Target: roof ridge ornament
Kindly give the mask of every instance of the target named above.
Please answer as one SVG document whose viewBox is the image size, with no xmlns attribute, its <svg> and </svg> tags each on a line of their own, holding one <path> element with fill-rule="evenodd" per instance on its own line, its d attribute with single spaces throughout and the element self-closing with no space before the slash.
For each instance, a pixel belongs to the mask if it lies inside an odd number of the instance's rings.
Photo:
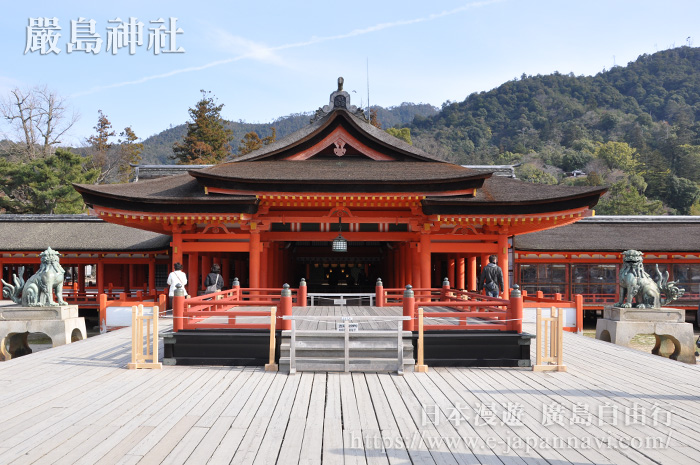
<svg viewBox="0 0 700 465">
<path fill-rule="evenodd" d="M 329 104 L 319 108 L 309 122 L 313 123 L 329 114 L 337 108 L 344 108 L 356 117 L 360 118 L 364 121 L 368 121 L 367 118 L 362 109 L 350 104 L 350 94 L 343 90 L 344 81 L 344 77 L 338 77 L 338 87 L 336 91 L 330 94 Z"/>
</svg>

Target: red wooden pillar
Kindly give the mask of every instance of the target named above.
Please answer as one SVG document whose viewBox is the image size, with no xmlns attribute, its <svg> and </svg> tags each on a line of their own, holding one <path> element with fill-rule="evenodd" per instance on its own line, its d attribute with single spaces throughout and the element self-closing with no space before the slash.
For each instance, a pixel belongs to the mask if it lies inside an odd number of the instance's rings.
<svg viewBox="0 0 700 465">
<path fill-rule="evenodd" d="M 508 300 L 510 291 L 509 290 L 509 276 L 508 269 L 509 271 L 508 250 L 508 236 L 503 234 L 498 236 L 498 264 L 501 268 L 503 273 L 503 283 L 504 281 L 503 298 Z"/>
<path fill-rule="evenodd" d="M 455 288 L 461 289 L 465 289 L 465 257 L 462 255 L 458 255 L 456 258 L 456 282 L 454 285 Z"/>
<path fill-rule="evenodd" d="M 420 275 L 421 287 L 431 288 L 431 240 L 429 234 L 422 234 L 420 240 L 420 248 L 419 252 L 420 258 Z"/>
<path fill-rule="evenodd" d="M 261 247 L 260 270 L 260 283 L 259 287 L 264 288 L 268 287 L 268 278 L 269 262 L 268 264 L 269 256 L 269 242 L 261 242 L 262 247 Z"/>
<path fill-rule="evenodd" d="M 222 274 L 222 278 L 224 282 L 224 288 L 228 288 L 230 285 L 231 280 L 230 273 L 230 262 L 231 262 L 229 258 L 222 258 L 221 261 Z"/>
<path fill-rule="evenodd" d="M 200 278 L 201 280 L 200 289 L 205 288 L 204 281 L 211 269 L 211 256 L 207 253 L 203 253 L 201 256 L 201 267 Z"/>
<path fill-rule="evenodd" d="M 78 291 L 82 294 L 86 293 L 85 292 L 85 265 L 80 263 L 77 267 L 78 271 L 77 276 L 78 274 Z"/>
<path fill-rule="evenodd" d="M 184 265 L 183 260 L 184 260 L 183 256 L 182 247 L 182 239 L 180 233 L 176 232 L 173 232 L 172 240 L 171 244 L 172 250 L 172 263 L 170 268 L 172 269 L 172 265 L 176 263 L 180 263 Z"/>
<path fill-rule="evenodd" d="M 275 251 L 276 259 L 273 265 L 277 269 L 276 278 L 276 282 L 275 287 L 281 286 L 284 282 L 288 281 L 286 278 L 286 251 L 282 246 L 283 244 L 279 243 L 275 243 Z"/>
<path fill-rule="evenodd" d="M 157 291 L 155 288 L 155 272 L 156 266 L 154 257 L 150 257 L 148 265 L 148 293 L 154 295 L 155 295 Z M 165 309 L 163 306 L 163 310 Z"/>
<path fill-rule="evenodd" d="M 441 286 L 442 279 L 441 272 L 441 262 L 437 258 L 431 263 L 432 269 L 432 277 L 431 288 L 434 284 L 436 288 L 437 287 Z"/>
<path fill-rule="evenodd" d="M 406 283 L 406 275 L 407 275 L 406 271 L 408 264 L 406 258 L 406 252 L 405 243 L 403 243 L 399 246 L 398 253 L 398 258 L 399 278 L 396 287 L 404 287 Z"/>
<path fill-rule="evenodd" d="M 467 290 L 475 291 L 477 287 L 477 256 L 469 256 L 467 260 Z"/>
<path fill-rule="evenodd" d="M 262 245 L 260 241 L 259 233 L 251 232 L 249 246 L 249 287 L 254 288 L 260 288 L 260 267 L 262 251 Z"/>
<path fill-rule="evenodd" d="M 454 288 L 456 283 L 455 275 L 455 256 L 453 255 L 448 255 L 447 276 L 448 279 L 452 288 Z"/>
<path fill-rule="evenodd" d="M 129 293 L 131 290 L 132 286 L 134 283 L 134 273 L 133 264 L 128 264 L 130 265 L 126 265 L 126 281 L 124 285 L 125 293 Z"/>
<path fill-rule="evenodd" d="M 484 267 L 489 263 L 488 256 L 489 258 L 489 254 L 481 254 L 480 256 L 480 260 L 481 272 L 483 272 Z M 482 288 L 482 294 L 485 294 L 485 292 Z"/>
<path fill-rule="evenodd" d="M 419 243 L 414 241 L 411 245 L 412 274 L 412 279 L 414 288 L 418 288 L 423 287 L 421 280 L 421 259 L 419 251 Z"/>
<path fill-rule="evenodd" d="M 105 282 L 104 277 L 105 277 L 103 257 L 98 257 L 97 268 L 97 290 L 98 294 L 103 294 L 105 291 Z"/>
<path fill-rule="evenodd" d="M 400 254 L 399 250 L 395 247 L 391 253 L 391 263 L 393 268 L 392 271 L 391 281 L 389 287 L 397 288 L 401 286 L 400 277 Z"/>
<path fill-rule="evenodd" d="M 270 242 L 268 249 L 268 258 L 267 263 L 268 273 L 267 271 L 268 278 L 268 282 L 267 287 L 278 287 L 279 270 L 280 262 L 280 252 L 278 247 L 278 243 L 274 242 Z"/>
<path fill-rule="evenodd" d="M 188 270 L 187 277 L 188 283 L 186 292 L 191 296 L 197 296 L 199 288 L 199 258 L 198 253 L 192 252 L 188 254 Z"/>
</svg>

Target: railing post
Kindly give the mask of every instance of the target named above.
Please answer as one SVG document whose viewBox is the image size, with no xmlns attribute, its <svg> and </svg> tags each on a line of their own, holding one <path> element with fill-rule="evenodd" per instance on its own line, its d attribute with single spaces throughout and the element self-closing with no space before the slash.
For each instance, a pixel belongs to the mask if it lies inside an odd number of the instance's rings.
<svg viewBox="0 0 700 465">
<path fill-rule="evenodd" d="M 422 307 L 418 309 L 418 357 L 417 363 L 415 366 L 415 372 L 423 373 L 428 372 L 428 368 L 424 361 L 424 335 L 423 324 L 424 310 Z"/>
<path fill-rule="evenodd" d="M 178 283 L 174 292 L 173 299 L 173 331 L 176 332 L 182 330 L 184 327 L 184 319 L 185 297 L 185 292 L 181 284 Z"/>
<path fill-rule="evenodd" d="M 385 300 L 384 289 L 383 284 L 381 278 L 378 278 L 376 282 L 375 291 L 375 305 L 378 307 L 384 307 L 385 305 Z"/>
<path fill-rule="evenodd" d="M 304 307 L 308 306 L 307 305 L 307 284 L 305 280 L 305 278 L 301 278 L 299 286 L 299 288 L 297 296 L 297 306 Z"/>
<path fill-rule="evenodd" d="M 161 316 L 165 316 L 167 307 L 167 297 L 169 297 L 165 294 L 160 294 L 157 299 L 159 309 L 160 309 Z"/>
<path fill-rule="evenodd" d="M 103 334 L 107 332 L 106 320 L 107 306 L 107 294 L 101 293 L 103 294 L 99 294 L 99 321 L 100 333 Z"/>
<path fill-rule="evenodd" d="M 523 305 L 523 300 L 518 285 L 514 283 L 510 296 L 510 312 L 507 313 L 507 319 L 512 320 L 507 323 L 507 328 L 518 333 L 522 333 Z"/>
<path fill-rule="evenodd" d="M 280 316 L 292 316 L 292 294 L 289 285 L 285 283 L 281 292 L 280 303 L 279 301 L 278 307 L 279 311 L 278 312 Z M 291 320 L 286 320 L 282 319 L 281 330 L 291 330 Z"/>
<path fill-rule="evenodd" d="M 402 328 L 406 331 L 414 331 L 415 298 L 414 293 L 410 284 L 406 286 L 403 296 L 403 316 L 410 317 L 410 320 L 405 320 Z"/>
<path fill-rule="evenodd" d="M 580 294 L 576 294 L 574 299 L 576 311 L 576 330 L 577 334 L 582 334 L 583 324 L 583 296 Z"/>
<path fill-rule="evenodd" d="M 234 277 L 233 281 L 232 282 L 232 290 L 234 290 L 234 294 L 235 294 L 238 301 L 242 300 L 242 298 L 240 288 L 240 283 L 237 277 Z"/>
<path fill-rule="evenodd" d="M 269 363 L 265 365 L 265 371 L 271 371 L 275 372 L 278 371 L 278 366 L 275 362 L 276 342 L 275 334 L 276 322 L 276 308 L 271 306 L 270 313 L 271 311 L 270 330 L 270 336 L 269 359 Z"/>
<path fill-rule="evenodd" d="M 446 276 L 443 281 L 442 286 L 441 296 L 442 300 L 446 300 L 449 294 L 450 287 L 450 283 L 448 278 Z"/>
<path fill-rule="evenodd" d="M 537 292 L 536 290 L 536 297 L 539 299 L 543 299 L 544 297 L 543 291 L 538 290 Z"/>
</svg>

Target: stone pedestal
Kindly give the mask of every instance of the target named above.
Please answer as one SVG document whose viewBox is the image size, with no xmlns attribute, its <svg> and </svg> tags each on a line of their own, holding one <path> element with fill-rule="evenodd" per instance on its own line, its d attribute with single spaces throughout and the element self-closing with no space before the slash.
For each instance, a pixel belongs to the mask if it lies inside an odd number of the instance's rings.
<svg viewBox="0 0 700 465">
<path fill-rule="evenodd" d="M 0 358 L 7 360 L 20 355 L 24 355 L 32 352 L 27 343 L 27 334 L 32 333 L 43 333 L 51 338 L 53 347 L 71 343 L 73 339 L 82 340 L 87 337 L 84 318 L 78 316 L 78 307 L 74 305 L 51 307 L 22 307 L 15 305 L 0 306 Z"/>
<path fill-rule="evenodd" d="M 627 347 L 634 336 L 638 334 L 654 334 L 656 338 L 656 344 L 651 353 L 658 355 L 662 343 L 667 340 L 671 341 L 674 346 L 674 351 L 669 358 L 690 364 L 696 364 L 695 349 L 695 341 L 692 324 L 685 322 L 685 310 L 673 308 L 647 309 L 632 308 L 607 307 L 604 311 L 604 318 L 598 319 L 596 329 L 596 339 L 602 340 Z"/>
</svg>

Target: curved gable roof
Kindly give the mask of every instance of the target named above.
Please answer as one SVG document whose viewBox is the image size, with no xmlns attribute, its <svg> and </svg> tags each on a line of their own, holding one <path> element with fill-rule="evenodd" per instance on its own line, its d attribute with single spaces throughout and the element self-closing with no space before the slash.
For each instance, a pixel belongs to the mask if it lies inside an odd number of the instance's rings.
<svg viewBox="0 0 700 465">
<path fill-rule="evenodd" d="M 389 154 L 393 154 L 400 158 L 412 161 L 419 161 L 446 162 L 430 155 L 420 149 L 405 142 L 370 124 L 357 116 L 353 115 L 346 107 L 334 108 L 331 112 L 304 128 L 235 160 L 227 162 L 223 164 L 251 161 L 277 159 L 284 158 L 307 146 L 312 146 L 338 126 L 342 126 L 369 145 L 374 146 Z"/>
</svg>

